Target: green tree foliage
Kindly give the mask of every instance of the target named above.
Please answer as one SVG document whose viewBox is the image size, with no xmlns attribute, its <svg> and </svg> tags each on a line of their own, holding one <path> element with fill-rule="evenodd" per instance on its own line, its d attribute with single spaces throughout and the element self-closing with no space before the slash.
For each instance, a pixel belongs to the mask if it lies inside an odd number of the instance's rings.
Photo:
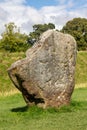
<svg viewBox="0 0 87 130">
<path fill-rule="evenodd" d="M 74 35 L 75 40 L 76 38 L 78 50 L 87 50 L 87 19 L 83 18 L 75 18 L 72 20 L 67 22 L 66 24 L 61 31 L 65 33 L 68 33 L 72 35 L 73 37 Z"/>
<path fill-rule="evenodd" d="M 51 23 L 47 24 L 37 24 L 33 26 L 33 32 L 30 33 L 28 39 L 29 44 L 33 45 L 35 41 L 36 42 L 39 38 L 39 37 L 41 34 L 49 29 L 55 29 L 55 25 Z"/>
<path fill-rule="evenodd" d="M 2 39 L 0 41 L 0 47 L 3 49 L 7 50 L 11 52 L 20 51 L 24 51 L 29 47 L 29 43 L 28 45 L 27 40 L 28 36 L 24 34 L 21 34 L 20 31 L 14 23 L 8 23 L 10 24 L 6 24 L 5 27 L 5 31 L 2 35 Z"/>
</svg>

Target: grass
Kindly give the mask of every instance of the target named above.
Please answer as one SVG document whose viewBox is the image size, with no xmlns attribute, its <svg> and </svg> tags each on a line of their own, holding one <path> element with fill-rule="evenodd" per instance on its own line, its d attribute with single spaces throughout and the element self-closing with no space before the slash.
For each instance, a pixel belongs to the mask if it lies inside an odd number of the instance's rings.
<svg viewBox="0 0 87 130">
<path fill-rule="evenodd" d="M 87 88 L 78 88 L 80 89 L 75 89 L 75 90 L 72 97 L 72 101 L 70 105 L 71 106 L 65 106 L 59 109 L 51 108 L 44 110 L 42 108 L 32 107 L 28 108 L 22 98 L 21 94 L 17 94 L 4 97 L 2 96 L 0 96 L 0 130 L 87 130 Z"/>
<path fill-rule="evenodd" d="M 12 91 L 16 90 L 15 89 L 15 88 L 8 76 L 7 71 L 7 70 L 10 66 L 11 64 L 18 60 L 22 59 L 24 57 L 24 53 L 23 52 L 17 53 L 18 52 L 14 53 L 4 52 L 0 52 L 0 93 Z"/>
<path fill-rule="evenodd" d="M 82 84 L 86 84 L 87 82 L 87 51 L 83 52 L 78 52 L 77 54 L 77 58 L 76 71 L 75 80 L 76 78 L 76 84 L 80 84 L 78 85 Z"/>
</svg>

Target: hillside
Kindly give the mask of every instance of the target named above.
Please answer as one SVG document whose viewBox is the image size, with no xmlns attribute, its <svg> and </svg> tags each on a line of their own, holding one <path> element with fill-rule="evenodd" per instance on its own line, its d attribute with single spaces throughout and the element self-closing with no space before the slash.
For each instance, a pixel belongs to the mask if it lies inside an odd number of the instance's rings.
<svg viewBox="0 0 87 130">
<path fill-rule="evenodd" d="M 11 64 L 18 60 L 23 58 L 24 56 L 25 58 L 25 54 L 23 52 L 19 53 L 14 53 L 0 52 L 0 93 L 7 92 L 15 92 L 16 90 L 14 86 L 10 80 L 7 73 L 7 69 L 9 68 Z M 76 72 L 75 76 L 76 82 L 76 87 L 83 87 L 87 86 L 87 52 L 79 52 L 77 53 L 77 57 Z"/>
<path fill-rule="evenodd" d="M 76 82 L 76 87 L 87 87 L 87 51 L 81 51 L 77 53 L 77 57 L 76 70 L 75 78 Z"/>
<path fill-rule="evenodd" d="M 20 59 L 24 57 L 25 56 L 23 52 L 17 53 L 19 52 L 14 53 L 2 52 L 0 52 L 0 93 L 12 91 L 12 92 L 16 90 L 13 84 L 9 78 L 7 71 L 7 70 L 10 66 L 11 64 Z"/>
</svg>

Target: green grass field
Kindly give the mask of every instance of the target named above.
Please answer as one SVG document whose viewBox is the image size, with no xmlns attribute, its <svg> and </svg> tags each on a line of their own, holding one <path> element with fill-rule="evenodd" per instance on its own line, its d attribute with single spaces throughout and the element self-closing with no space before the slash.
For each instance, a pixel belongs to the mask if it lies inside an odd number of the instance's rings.
<svg viewBox="0 0 87 130">
<path fill-rule="evenodd" d="M 17 90 L 12 83 L 9 78 L 7 72 L 8 66 L 9 68 L 11 64 L 17 60 L 21 59 L 21 58 L 25 57 L 24 53 L 23 52 L 19 53 L 12 53 L 0 52 L 0 130 L 87 130 L 87 52 L 78 52 L 77 57 L 76 72 L 75 76 L 76 82 L 76 84 L 74 92 L 72 96 L 71 104 L 69 106 L 65 106 L 60 109 L 48 108 L 50 109 L 44 110 L 40 108 L 35 107 L 32 107 L 28 108 L 26 105 L 22 96 Z"/>
<path fill-rule="evenodd" d="M 75 89 L 75 90 L 72 97 L 71 105 L 66 107 L 62 107 L 61 109 L 57 109 L 51 108 L 46 110 L 40 109 L 42 108 L 32 107 L 28 108 L 25 103 L 23 99 L 22 98 L 21 94 L 17 94 L 5 97 L 1 96 L 0 99 L 0 130 L 87 130 L 87 88 L 78 88 L 80 89 Z"/>
</svg>

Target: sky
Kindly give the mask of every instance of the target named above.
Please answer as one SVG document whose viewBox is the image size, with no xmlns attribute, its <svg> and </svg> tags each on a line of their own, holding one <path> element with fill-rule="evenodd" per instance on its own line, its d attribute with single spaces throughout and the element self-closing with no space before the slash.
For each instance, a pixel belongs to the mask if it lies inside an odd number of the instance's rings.
<svg viewBox="0 0 87 130">
<path fill-rule="evenodd" d="M 10 22 L 14 22 L 17 26 L 18 27 L 19 27 L 21 32 L 23 33 L 27 33 L 28 34 L 33 31 L 32 28 L 33 25 L 36 24 L 52 23 L 55 24 L 56 28 L 56 29 L 60 30 L 68 21 L 73 19 L 74 18 L 80 17 L 83 18 L 87 18 L 87 0 L 0 0 L 0 35 L 4 30 L 5 29 L 4 25 L 10 23 Z"/>
</svg>

